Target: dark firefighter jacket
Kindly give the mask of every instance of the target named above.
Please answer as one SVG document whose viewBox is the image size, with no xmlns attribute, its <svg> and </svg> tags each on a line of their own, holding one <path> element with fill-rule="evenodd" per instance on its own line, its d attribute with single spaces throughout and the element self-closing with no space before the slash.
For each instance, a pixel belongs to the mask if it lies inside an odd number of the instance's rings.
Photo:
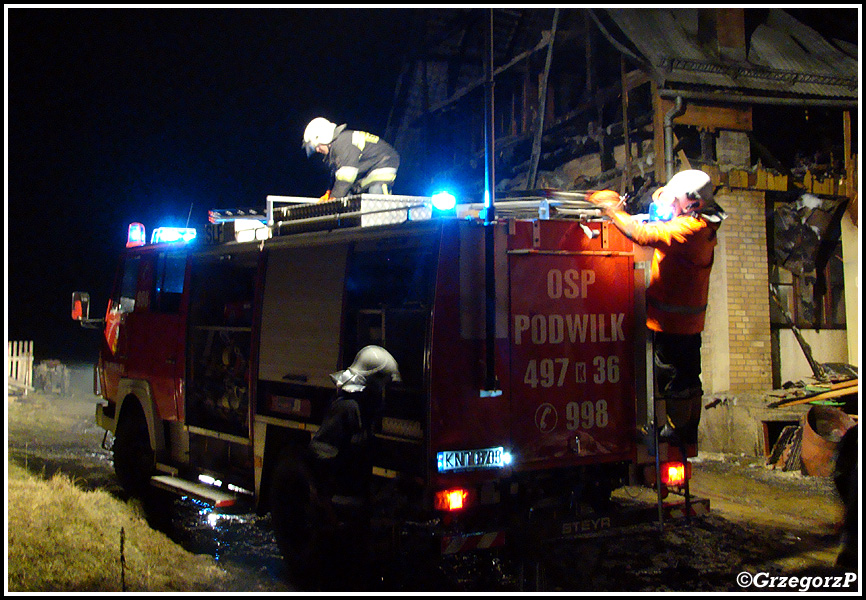
<svg viewBox="0 0 866 600">
<path fill-rule="evenodd" d="M 667 222 L 640 222 L 624 211 L 616 211 L 613 216 L 614 224 L 637 244 L 654 248 L 650 283 L 647 289 L 647 326 L 650 330 L 678 334 L 695 334 L 703 331 L 707 304 L 710 274 L 714 258 L 714 248 L 718 244 L 717 231 L 721 222 L 709 222 L 698 214 L 681 215 Z"/>
<path fill-rule="evenodd" d="M 311 439 L 309 447 L 313 455 L 334 480 L 333 484 L 339 494 L 350 496 L 364 496 L 371 469 L 371 446 L 374 435 L 374 428 L 382 407 L 375 394 L 368 388 L 359 392 L 349 392 L 338 390 L 328 406 L 321 426 Z"/>
<path fill-rule="evenodd" d="M 392 146 L 378 137 L 366 132 L 346 129 L 346 125 L 339 125 L 335 131 L 335 136 L 326 159 L 331 169 L 333 181 L 330 198 L 340 198 L 346 196 L 357 182 L 362 189 L 377 181 L 392 183 L 399 165 L 399 155 Z"/>
</svg>

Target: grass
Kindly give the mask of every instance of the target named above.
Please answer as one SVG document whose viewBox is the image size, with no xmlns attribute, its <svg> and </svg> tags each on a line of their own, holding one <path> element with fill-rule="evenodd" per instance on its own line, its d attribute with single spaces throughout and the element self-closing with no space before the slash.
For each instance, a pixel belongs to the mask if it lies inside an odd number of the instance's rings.
<svg viewBox="0 0 866 600">
<path fill-rule="evenodd" d="M 14 592 L 39 592 L 200 591 L 225 589 L 227 573 L 217 566 L 211 556 L 190 554 L 161 533 L 150 528 L 135 504 L 123 502 L 105 491 L 84 491 L 68 475 L 59 474 L 45 478 L 28 473 L 23 467 L 10 460 L 8 464 L 7 489 L 8 528 L 7 532 L 8 590 Z"/>
<path fill-rule="evenodd" d="M 102 475 L 87 472 L 90 479 L 75 479 L 75 458 L 66 461 L 46 460 L 45 448 L 99 451 L 103 433 L 94 423 L 94 406 L 97 399 L 90 391 L 91 373 L 75 371 L 76 381 L 83 381 L 68 395 L 34 392 L 25 397 L 7 397 L 6 410 L 7 440 L 7 592 L 238 592 L 293 591 L 285 583 L 237 565 L 217 561 L 211 554 L 199 555 L 189 552 L 147 522 L 140 500 L 124 501 L 111 492 L 118 489 L 116 485 L 103 487 Z"/>
</svg>

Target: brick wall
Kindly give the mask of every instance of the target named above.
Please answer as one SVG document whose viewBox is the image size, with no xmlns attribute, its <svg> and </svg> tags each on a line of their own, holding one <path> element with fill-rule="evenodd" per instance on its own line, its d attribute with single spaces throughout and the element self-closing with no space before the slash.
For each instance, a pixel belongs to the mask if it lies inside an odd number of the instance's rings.
<svg viewBox="0 0 866 600">
<path fill-rule="evenodd" d="M 711 291 L 708 319 L 717 325 L 708 327 L 704 335 L 703 367 L 706 392 L 719 392 L 721 386 L 727 386 L 727 391 L 742 392 L 768 390 L 772 388 L 772 368 L 768 281 L 767 243 L 764 192 L 741 190 L 726 190 L 718 194 L 718 201 L 729 215 L 720 229 L 722 239 L 713 272 L 718 269 L 723 276 L 716 279 L 716 288 L 724 285 L 724 290 Z M 727 373 L 720 372 L 727 366 Z"/>
</svg>

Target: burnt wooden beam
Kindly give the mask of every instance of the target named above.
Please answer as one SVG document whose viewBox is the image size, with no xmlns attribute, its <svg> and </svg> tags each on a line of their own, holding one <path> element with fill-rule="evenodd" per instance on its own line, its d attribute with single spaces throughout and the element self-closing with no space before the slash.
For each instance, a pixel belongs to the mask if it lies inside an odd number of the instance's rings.
<svg viewBox="0 0 866 600">
<path fill-rule="evenodd" d="M 541 79 L 539 97 L 539 104 L 535 127 L 530 165 L 527 181 L 527 185 L 531 189 L 535 187 L 535 180 L 541 151 L 542 137 L 546 110 L 548 81 L 556 35 L 559 13 L 559 9 L 555 8 L 550 33 L 550 40 L 546 57 L 545 67 Z"/>
<path fill-rule="evenodd" d="M 752 131 L 753 127 L 751 107 L 741 105 L 721 106 L 691 101 L 686 103 L 685 111 L 682 115 L 677 117 L 677 124 L 693 126 L 710 130 L 722 129 L 740 131 Z M 660 109 L 663 114 L 674 108 L 674 102 L 667 98 L 660 98 Z"/>
<path fill-rule="evenodd" d="M 456 91 L 451 97 L 430 107 L 427 114 L 434 113 L 449 107 L 467 95 L 485 84 L 485 78 L 481 77 Z M 536 46 L 520 54 L 504 65 L 494 69 L 493 74 L 494 78 L 500 75 L 530 57 L 537 52 L 547 48 L 548 40 L 548 35 L 542 35 L 542 38 Z"/>
<path fill-rule="evenodd" d="M 470 42 L 477 37 L 472 35 L 472 31 L 480 26 L 480 19 L 481 13 L 476 11 L 472 11 L 463 18 L 462 35 L 458 51 L 455 56 L 448 59 L 448 86 L 447 90 L 449 95 L 453 92 L 459 79 L 461 65 L 465 62 Z"/>
</svg>

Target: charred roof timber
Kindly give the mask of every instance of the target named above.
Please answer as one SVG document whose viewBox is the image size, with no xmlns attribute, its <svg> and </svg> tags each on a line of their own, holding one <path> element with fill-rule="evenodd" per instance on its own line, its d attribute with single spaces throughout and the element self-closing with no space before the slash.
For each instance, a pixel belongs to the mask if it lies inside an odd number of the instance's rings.
<svg viewBox="0 0 866 600">
<path fill-rule="evenodd" d="M 858 48 L 853 42 L 832 38 L 847 27 L 822 28 L 823 35 L 779 8 L 675 8 L 654 9 L 492 9 L 496 190 L 543 188 L 586 189 L 597 184 L 623 187 L 630 177 L 665 179 L 663 152 L 683 150 L 683 126 L 702 130 L 701 156 L 688 147 L 693 159 L 707 160 L 711 141 L 706 138 L 723 129 L 744 132 L 754 139 L 763 125 L 751 114 L 761 106 L 848 111 L 858 107 Z M 389 120 L 387 133 L 406 159 L 400 179 L 407 188 L 426 189 L 431 180 L 445 179 L 476 193 L 483 191 L 485 157 L 484 112 L 487 81 L 484 70 L 485 11 L 474 9 L 413 10 L 418 48 L 404 70 Z M 665 147 L 663 117 L 679 97 L 688 110 L 674 120 L 678 149 Z M 848 18 L 851 11 L 828 9 L 820 15 L 826 21 Z M 596 154 L 598 164 L 588 171 L 584 164 Z M 613 154 L 625 149 L 627 164 Z"/>
</svg>

